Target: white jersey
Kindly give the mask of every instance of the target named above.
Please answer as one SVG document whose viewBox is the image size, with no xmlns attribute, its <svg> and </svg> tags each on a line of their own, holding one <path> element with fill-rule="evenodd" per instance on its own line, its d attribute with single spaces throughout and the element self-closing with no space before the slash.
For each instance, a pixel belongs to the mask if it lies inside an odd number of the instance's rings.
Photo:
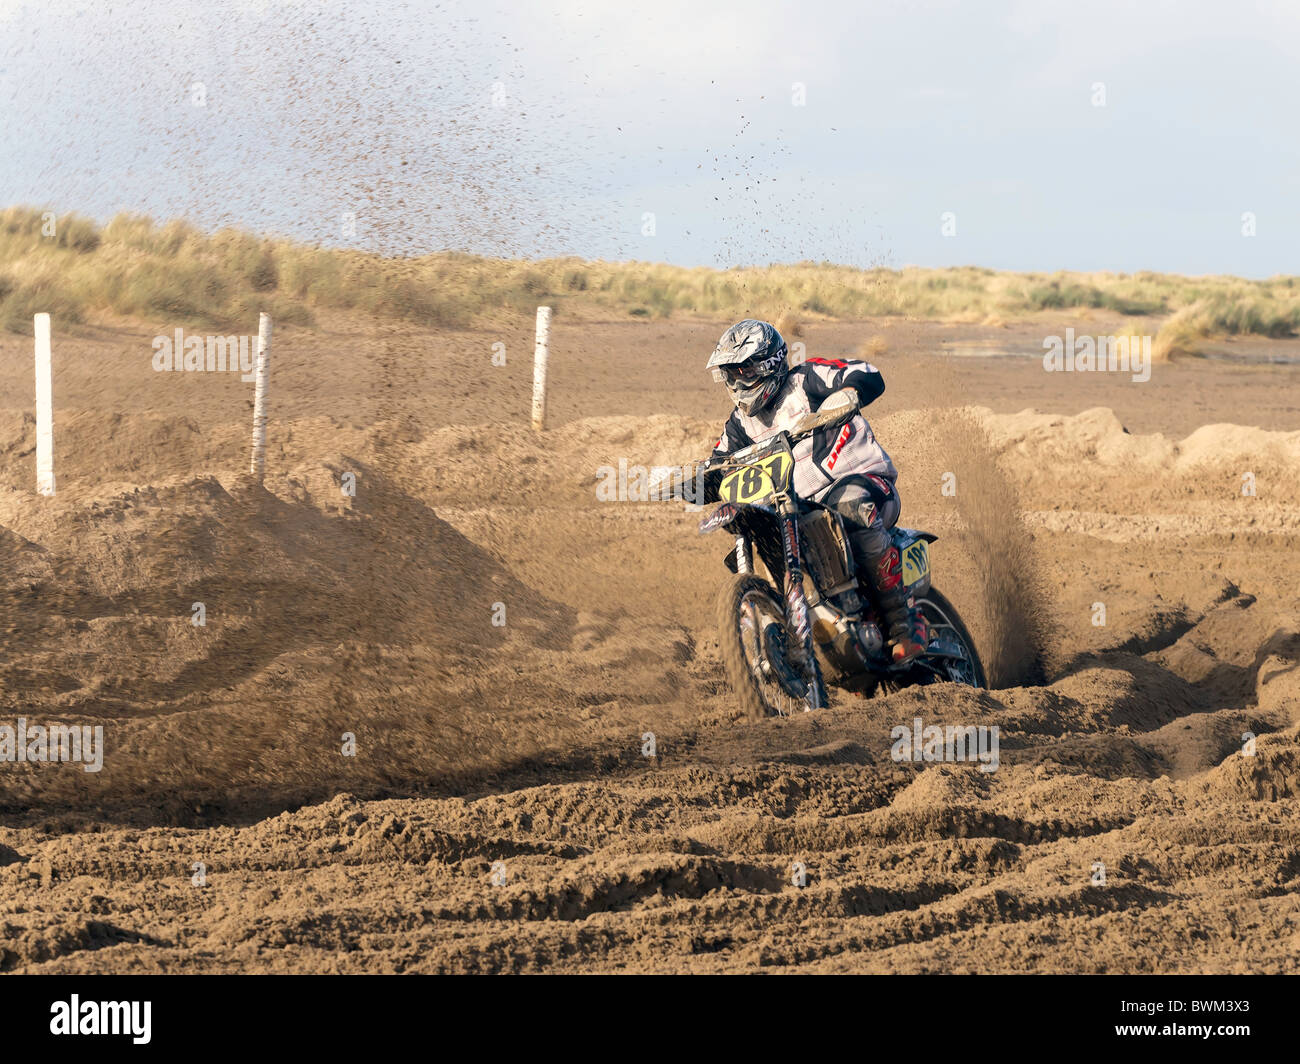
<svg viewBox="0 0 1300 1064">
<path fill-rule="evenodd" d="M 713 452 L 715 456 L 734 452 L 784 430 L 790 430 L 803 415 L 816 410 L 831 393 L 847 386 L 856 390 L 863 408 L 884 392 L 883 378 L 875 366 L 863 361 L 811 359 L 791 369 L 777 396 L 761 411 L 751 416 L 734 409 Z M 877 441 L 868 422 L 860 412 L 842 426 L 823 429 L 794 444 L 794 489 L 800 497 L 815 501 L 835 483 L 848 476 L 870 474 L 894 480 L 898 474 L 892 460 Z"/>
</svg>

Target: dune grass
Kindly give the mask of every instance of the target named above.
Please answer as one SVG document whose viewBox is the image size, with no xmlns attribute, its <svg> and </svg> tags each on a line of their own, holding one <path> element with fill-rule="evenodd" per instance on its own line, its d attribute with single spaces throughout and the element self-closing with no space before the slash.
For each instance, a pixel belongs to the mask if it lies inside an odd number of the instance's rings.
<svg viewBox="0 0 1300 1064">
<path fill-rule="evenodd" d="M 13 207 L 0 212 L 0 327 L 30 333 L 32 313 L 47 310 L 68 324 L 109 313 L 177 325 L 235 328 L 265 309 L 281 323 L 311 325 L 321 308 L 354 309 L 430 326 L 461 328 L 504 315 L 528 315 L 543 301 L 572 316 L 663 319 L 677 314 L 730 320 L 750 315 L 804 321 L 892 316 L 995 323 L 1045 310 L 1106 309 L 1123 315 L 1168 317 L 1169 340 L 1188 345 L 1197 337 L 1229 332 L 1289 337 L 1300 327 L 1300 282 L 1293 276 L 1254 281 L 1230 277 L 1188 277 L 1155 273 L 1014 273 L 977 267 L 862 269 L 812 262 L 721 270 L 636 262 L 604 262 L 565 258 L 534 261 L 498 260 L 451 252 L 395 260 L 356 250 L 322 248 L 228 229 L 207 234 L 180 220 L 160 225 L 140 215 L 120 214 L 102 227 L 72 214 L 51 219 L 38 208 Z"/>
</svg>

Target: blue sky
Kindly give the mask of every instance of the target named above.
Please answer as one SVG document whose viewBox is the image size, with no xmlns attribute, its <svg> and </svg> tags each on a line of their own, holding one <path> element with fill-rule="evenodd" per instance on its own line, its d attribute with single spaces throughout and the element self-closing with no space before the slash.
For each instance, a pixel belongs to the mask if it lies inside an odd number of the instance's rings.
<svg viewBox="0 0 1300 1064">
<path fill-rule="evenodd" d="M 374 5 L 312 0 L 181 3 L 0 0 L 0 203 L 44 204 L 105 219 L 120 209 L 403 253 L 452 248 L 502 255 L 560 254 L 721 266 L 811 259 L 884 266 L 974 264 L 1008 269 L 1144 269 L 1257 277 L 1293 272 L 1300 240 L 1300 4 L 1181 2 L 768 2 L 417 2 Z M 1256 236 L 1242 236 L 1244 212 L 1254 214 Z M 945 211 L 955 216 L 955 235 L 942 233 Z M 356 237 L 343 228 L 346 211 L 356 215 Z"/>
</svg>

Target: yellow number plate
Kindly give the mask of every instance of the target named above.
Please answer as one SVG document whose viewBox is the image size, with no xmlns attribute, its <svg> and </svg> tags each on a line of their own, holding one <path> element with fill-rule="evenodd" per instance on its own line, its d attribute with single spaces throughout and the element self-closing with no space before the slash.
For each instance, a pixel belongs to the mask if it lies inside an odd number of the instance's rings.
<svg viewBox="0 0 1300 1064">
<path fill-rule="evenodd" d="M 793 465 L 791 455 L 778 453 L 760 461 L 736 470 L 723 479 L 719 487 L 720 498 L 733 503 L 746 504 L 758 502 L 786 488 Z"/>
<path fill-rule="evenodd" d="M 918 581 L 929 572 L 928 551 L 926 541 L 922 540 L 917 540 L 906 548 L 902 553 L 903 579 L 904 584 L 910 585 Z"/>
</svg>

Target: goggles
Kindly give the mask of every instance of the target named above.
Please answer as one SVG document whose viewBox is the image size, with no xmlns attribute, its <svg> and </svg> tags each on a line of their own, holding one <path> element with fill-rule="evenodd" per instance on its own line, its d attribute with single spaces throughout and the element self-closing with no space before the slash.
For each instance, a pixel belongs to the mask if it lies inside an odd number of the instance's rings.
<svg viewBox="0 0 1300 1064">
<path fill-rule="evenodd" d="M 756 381 L 770 374 L 772 367 L 768 359 L 753 358 L 739 364 L 734 364 L 717 367 L 713 370 L 715 380 L 731 385 L 742 382 L 748 383 Z"/>
</svg>

